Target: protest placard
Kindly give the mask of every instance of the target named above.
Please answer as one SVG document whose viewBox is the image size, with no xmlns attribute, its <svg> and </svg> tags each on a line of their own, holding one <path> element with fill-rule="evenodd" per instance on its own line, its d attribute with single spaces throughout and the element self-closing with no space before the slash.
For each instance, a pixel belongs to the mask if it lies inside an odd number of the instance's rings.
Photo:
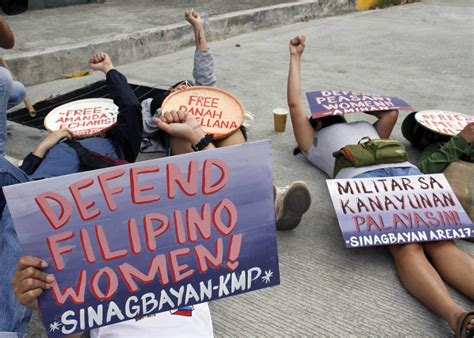
<svg viewBox="0 0 474 338">
<path fill-rule="evenodd" d="M 193 114 L 197 119 L 205 132 L 212 135 L 216 138 L 221 138 L 235 131 L 242 125 L 244 118 L 244 109 L 242 104 L 235 96 L 228 92 L 214 87 L 196 86 L 177 91 L 167 97 L 162 104 L 162 112 L 177 110 Z"/>
<path fill-rule="evenodd" d="M 45 128 L 50 131 L 62 129 L 69 129 L 72 133 L 74 137 L 82 137 L 93 136 L 104 132 L 110 128 L 116 123 L 118 112 L 118 108 L 111 99 L 103 98 L 95 98 L 93 99 L 86 99 L 69 102 L 54 109 L 45 117 L 44 122 Z"/>
<path fill-rule="evenodd" d="M 307 92 L 306 94 L 313 118 L 319 118 L 331 115 L 344 115 L 350 113 L 361 112 L 378 111 L 398 109 L 403 110 L 413 110 L 413 108 L 406 102 L 396 97 L 378 96 L 362 94 L 349 91 L 333 91 L 325 91 Z"/>
<path fill-rule="evenodd" d="M 326 180 L 342 233 L 347 247 L 352 248 L 370 246 L 376 246 L 474 237 L 474 225 L 466 214 L 443 174 L 377 178 Z"/>
<path fill-rule="evenodd" d="M 454 112 L 437 110 L 428 110 L 424 111 L 421 111 L 415 114 L 416 121 L 425 127 L 435 132 L 443 135 L 452 136 L 456 135 L 463 130 L 465 126 L 469 123 L 474 122 L 474 117 L 472 116 Z"/>
<path fill-rule="evenodd" d="M 239 294 L 279 284 L 279 276 L 272 185 L 271 145 L 269 141 L 259 142 L 165 158 L 5 187 L 4 192 L 24 254 L 40 257 L 50 263 L 47 272 L 55 275 L 56 281 L 52 288 L 44 292 L 39 301 L 42 319 L 50 336 L 60 336 L 118 322 Z"/>
</svg>

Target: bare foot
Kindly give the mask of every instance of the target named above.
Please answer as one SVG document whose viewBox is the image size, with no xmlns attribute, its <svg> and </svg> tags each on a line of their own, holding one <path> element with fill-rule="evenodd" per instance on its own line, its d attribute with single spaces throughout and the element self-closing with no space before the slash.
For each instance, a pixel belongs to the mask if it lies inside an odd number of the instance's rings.
<svg viewBox="0 0 474 338">
<path fill-rule="evenodd" d="M 465 312 L 458 317 L 456 328 L 455 337 L 464 338 L 470 338 L 474 337 L 474 312 Z"/>
</svg>

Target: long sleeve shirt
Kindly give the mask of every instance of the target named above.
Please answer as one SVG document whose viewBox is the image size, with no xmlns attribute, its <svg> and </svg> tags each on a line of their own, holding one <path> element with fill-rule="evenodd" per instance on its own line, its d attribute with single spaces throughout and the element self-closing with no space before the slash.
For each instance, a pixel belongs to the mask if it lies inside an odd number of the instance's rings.
<svg viewBox="0 0 474 338">
<path fill-rule="evenodd" d="M 214 73 L 214 58 L 212 53 L 209 49 L 204 51 L 196 49 L 194 55 L 193 76 L 195 85 L 200 86 L 215 86 L 216 82 L 216 77 Z M 150 136 L 159 130 L 156 124 L 153 120 L 154 117 L 159 117 L 161 114 L 161 108 L 156 112 L 152 112 L 147 109 L 142 109 L 143 117 L 143 125 L 144 137 Z"/>
<path fill-rule="evenodd" d="M 82 145 L 88 149 L 105 156 L 117 158 L 122 158 L 129 162 L 134 162 L 139 153 L 143 125 L 142 121 L 141 108 L 139 101 L 131 88 L 128 84 L 127 79 L 119 71 L 112 69 L 106 74 L 106 81 L 112 98 L 119 109 L 119 113 L 117 117 L 117 123 L 106 133 L 105 137 L 92 137 L 79 140 Z M 20 168 L 34 179 L 39 179 L 60 176 L 75 173 L 80 171 L 80 163 L 76 151 L 65 143 L 58 143 L 47 152 L 44 158 L 37 157 L 31 153 L 25 158 Z"/>
<path fill-rule="evenodd" d="M 441 173 L 448 167 L 451 162 L 458 160 L 464 160 L 468 162 L 474 163 L 474 147 L 461 136 L 453 136 L 448 142 L 433 144 L 427 147 L 421 155 L 417 165 L 417 166 L 424 174 Z"/>
</svg>

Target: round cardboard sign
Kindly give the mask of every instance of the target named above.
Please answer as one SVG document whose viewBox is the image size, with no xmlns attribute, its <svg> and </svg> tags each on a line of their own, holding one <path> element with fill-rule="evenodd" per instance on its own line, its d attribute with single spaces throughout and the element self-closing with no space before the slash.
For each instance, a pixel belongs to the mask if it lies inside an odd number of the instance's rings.
<svg viewBox="0 0 474 338">
<path fill-rule="evenodd" d="M 415 114 L 415 120 L 423 126 L 435 132 L 443 135 L 452 136 L 456 135 L 463 130 L 466 125 L 471 122 L 474 122 L 474 117 L 464 114 L 455 112 L 436 110 L 427 110 L 425 111 L 421 111 Z"/>
<path fill-rule="evenodd" d="M 162 112 L 177 110 L 193 114 L 197 119 L 205 132 L 212 135 L 216 138 L 224 137 L 238 129 L 242 124 L 244 120 L 244 108 L 241 102 L 235 96 L 224 90 L 214 87 L 196 86 L 177 91 L 167 97 L 162 104 Z"/>
<path fill-rule="evenodd" d="M 69 129 L 72 133 L 74 137 L 84 137 L 97 135 L 111 128 L 116 123 L 118 112 L 118 108 L 111 99 L 101 98 L 94 98 L 92 99 L 86 99 L 69 102 L 54 109 L 48 114 L 44 120 L 44 124 L 47 130 L 52 131 L 63 129 Z"/>
</svg>

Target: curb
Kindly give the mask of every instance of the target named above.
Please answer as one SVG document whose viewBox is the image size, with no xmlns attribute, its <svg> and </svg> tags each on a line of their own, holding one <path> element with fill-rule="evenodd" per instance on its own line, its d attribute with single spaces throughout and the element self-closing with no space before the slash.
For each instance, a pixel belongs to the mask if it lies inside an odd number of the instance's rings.
<svg viewBox="0 0 474 338">
<path fill-rule="evenodd" d="M 102 50 L 108 52 L 117 66 L 175 52 L 193 44 L 194 38 L 191 27 L 186 22 L 145 30 L 129 34 L 110 34 L 94 38 L 88 43 L 78 43 L 64 46 L 11 54 L 4 57 L 12 71 L 23 84 L 30 85 L 62 79 L 64 74 L 88 68 L 87 60 L 94 52 Z M 303 21 L 303 18 L 310 19 L 356 11 L 354 0 L 304 0 L 296 3 L 289 3 L 213 16 L 205 23 L 210 41 L 215 41 L 258 30 Z"/>
</svg>

